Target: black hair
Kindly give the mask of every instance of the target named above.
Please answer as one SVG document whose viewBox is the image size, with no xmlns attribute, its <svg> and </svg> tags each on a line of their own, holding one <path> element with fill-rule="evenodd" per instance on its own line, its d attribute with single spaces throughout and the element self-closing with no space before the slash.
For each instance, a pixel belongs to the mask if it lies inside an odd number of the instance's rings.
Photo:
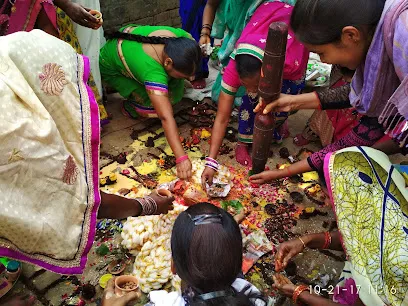
<svg viewBox="0 0 408 306">
<path fill-rule="evenodd" d="M 341 38 L 343 28 L 349 26 L 353 26 L 361 31 L 365 31 L 369 34 L 373 32 L 379 21 L 385 4 L 385 0 L 298 0 L 292 13 L 291 20 L 291 26 L 295 33 L 298 40 L 304 43 L 315 45 L 321 45 L 338 42 Z"/>
<path fill-rule="evenodd" d="M 236 65 L 238 74 L 241 79 L 244 78 L 252 77 L 256 75 L 259 75 L 262 67 L 262 61 L 255 57 L 247 54 L 241 54 L 235 56 Z"/>
<path fill-rule="evenodd" d="M 198 69 L 201 59 L 201 51 L 199 45 L 195 40 L 184 37 L 172 37 L 150 36 L 146 36 L 120 32 L 119 31 L 107 36 L 111 39 L 121 39 L 138 42 L 146 44 L 164 44 L 164 51 L 172 60 L 174 69 L 186 75 L 192 76 Z"/>
<path fill-rule="evenodd" d="M 241 271 L 243 246 L 241 233 L 238 225 L 229 213 L 209 203 L 198 203 L 181 213 L 176 220 L 172 231 L 171 244 L 173 262 L 178 275 L 192 290 L 194 294 L 187 297 L 190 306 L 206 306 L 211 305 L 224 306 L 244 306 L 253 305 L 249 298 L 265 300 L 259 293 L 255 292 L 245 296 L 244 292 L 250 288 L 245 288 L 239 293 L 232 288 L 232 284 Z M 221 223 L 214 223 L 195 225 L 193 218 L 201 214 L 221 215 Z M 231 293 L 225 296 L 204 300 L 200 298 L 200 294 L 224 290 Z"/>
</svg>

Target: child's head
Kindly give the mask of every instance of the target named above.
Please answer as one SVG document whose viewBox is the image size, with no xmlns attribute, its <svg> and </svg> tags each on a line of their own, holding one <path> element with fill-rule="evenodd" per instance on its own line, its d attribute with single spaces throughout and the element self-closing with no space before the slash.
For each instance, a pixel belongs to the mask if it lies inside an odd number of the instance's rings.
<svg viewBox="0 0 408 306">
<path fill-rule="evenodd" d="M 242 266 L 242 238 L 238 225 L 227 212 L 209 203 L 200 203 L 190 207 L 179 215 L 175 222 L 172 233 L 171 242 L 173 265 L 174 270 L 184 282 L 193 289 L 196 295 L 190 303 L 194 305 L 250 305 L 248 298 L 231 290 L 231 285 L 240 273 Z M 210 294 L 211 298 L 207 299 L 201 294 L 219 292 L 226 291 L 226 296 L 215 298 Z"/>
<path fill-rule="evenodd" d="M 238 74 L 243 85 L 246 88 L 247 92 L 254 93 L 258 92 L 258 88 L 262 63 L 258 58 L 251 55 L 245 54 L 240 54 L 235 56 L 236 66 Z"/>
<path fill-rule="evenodd" d="M 375 28 L 379 21 L 384 7 L 385 0 L 304 0 L 298 0 L 293 11 L 291 18 L 291 25 L 296 35 L 297 39 L 303 43 L 312 52 L 319 54 L 322 60 L 327 63 L 340 65 L 349 69 L 354 70 L 363 62 L 372 40 Z"/>
</svg>

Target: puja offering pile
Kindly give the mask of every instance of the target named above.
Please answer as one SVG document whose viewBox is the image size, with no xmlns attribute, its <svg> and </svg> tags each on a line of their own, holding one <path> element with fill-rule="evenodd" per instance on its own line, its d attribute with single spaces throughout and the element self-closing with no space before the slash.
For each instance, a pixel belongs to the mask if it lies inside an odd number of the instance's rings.
<svg viewBox="0 0 408 306">
<path fill-rule="evenodd" d="M 229 193 L 233 185 L 232 180 L 233 176 L 226 166 L 221 166 L 214 178 L 213 184 L 210 186 L 207 185 L 207 190 L 203 190 L 201 182 L 201 175 L 204 170 L 204 166 L 205 162 L 203 160 L 195 159 L 192 162 L 192 171 L 193 175 L 191 181 L 186 181 L 177 179 L 170 182 L 162 184 L 157 187 L 160 189 L 169 189 L 175 196 L 179 198 L 181 204 L 189 206 L 201 202 L 208 202 L 210 198 L 225 198 Z"/>
<path fill-rule="evenodd" d="M 137 285 L 138 287 L 137 283 L 131 282 L 127 282 L 122 286 L 121 287 L 122 289 L 129 290 L 133 290 L 137 289 Z"/>
<path fill-rule="evenodd" d="M 123 240 L 122 245 L 128 249 L 130 253 L 136 256 L 134 266 L 133 275 L 138 278 L 140 287 L 143 292 L 147 293 L 151 291 L 160 289 L 171 280 L 173 276 L 171 272 L 171 252 L 170 243 L 171 231 L 175 220 L 180 213 L 185 210 L 184 206 L 175 204 L 175 208 L 166 215 L 153 216 L 133 217 L 128 218 L 123 227 L 122 236 Z"/>
<path fill-rule="evenodd" d="M 132 274 L 138 279 L 141 291 L 147 294 L 155 290 L 180 291 L 180 278 L 171 274 L 171 231 L 175 220 L 179 214 L 189 206 L 202 202 L 209 202 L 228 211 L 240 225 L 245 245 L 243 270 L 247 279 L 253 281 L 267 297 L 276 297 L 277 293 L 272 287 L 274 270 L 273 257 L 279 244 L 299 235 L 298 230 L 294 230 L 297 226 L 299 218 L 307 220 L 311 216 L 320 216 L 325 213 L 324 202 L 326 196 L 319 183 L 319 175 L 315 172 L 310 172 L 258 186 L 247 179 L 251 175 L 246 168 L 223 165 L 231 165 L 228 160 L 229 156 L 220 157 L 219 171 L 215 173 L 212 185 L 202 186 L 201 176 L 205 168 L 204 152 L 196 144 L 199 140 L 203 141 L 208 137 L 207 130 L 197 130 L 182 142 L 192 162 L 192 178 L 187 181 L 177 179 L 173 155 L 162 133 L 157 132 L 139 136 L 131 146 L 133 151 L 123 156 L 121 162 L 116 161 L 103 168 L 100 175 L 102 179 L 108 177 L 114 172 L 117 176 L 117 183 L 103 187 L 104 192 L 117 194 L 129 198 L 143 197 L 153 190 L 164 189 L 170 190 L 175 197 L 175 209 L 167 215 L 128 218 L 123 227 L 121 244 L 135 257 Z M 307 150 L 301 150 L 297 155 L 285 148 L 280 148 L 278 157 L 284 162 L 271 167 L 282 169 L 289 166 L 293 161 L 305 158 L 311 153 Z M 308 213 L 317 203 L 323 209 L 321 213 Z M 141 152 L 145 153 L 141 159 Z"/>
</svg>

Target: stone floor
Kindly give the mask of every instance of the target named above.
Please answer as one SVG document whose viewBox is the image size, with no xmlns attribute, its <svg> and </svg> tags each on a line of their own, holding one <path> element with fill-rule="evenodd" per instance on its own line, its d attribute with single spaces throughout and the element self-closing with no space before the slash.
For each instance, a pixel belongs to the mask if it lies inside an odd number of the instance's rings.
<svg viewBox="0 0 408 306">
<path fill-rule="evenodd" d="M 23 293 L 36 294 L 39 299 L 35 305 L 63 305 L 61 297 L 66 294 L 70 295 L 76 288 L 71 278 L 44 271 L 28 265 L 24 265 L 24 270 L 23 275 L 9 295 L 19 294 Z M 117 95 L 111 95 L 109 99 L 108 111 L 113 114 L 113 119 L 111 123 L 105 127 L 102 133 L 102 139 L 103 143 L 101 151 L 114 155 L 124 152 L 133 141 L 130 135 L 135 130 L 157 130 L 160 126 L 160 122 L 156 120 L 134 120 L 124 117 L 121 113 L 120 106 L 121 98 Z M 342 268 L 342 263 L 339 259 L 340 254 L 326 254 L 316 251 L 306 251 L 295 260 L 298 266 L 298 275 L 307 279 L 312 280 L 319 276 L 328 275 L 334 280 L 340 273 Z M 330 213 L 328 217 L 317 217 L 307 220 L 300 220 L 294 231 L 296 233 L 316 232 L 324 230 L 323 223 L 330 223 L 334 219 L 329 207 L 322 209 Z M 311 111 L 302 111 L 290 117 L 289 121 L 290 133 L 293 136 L 301 132 L 304 127 L 307 120 L 311 116 Z M 274 145 L 272 149 L 274 152 L 278 152 L 280 146 L 286 146 L 292 154 L 298 153 L 299 148 L 294 145 L 291 137 L 284 141 L 282 145 Z M 193 101 L 185 100 L 174 109 L 175 114 L 182 114 L 186 108 L 193 105 Z M 189 135 L 191 126 L 176 115 L 177 121 L 181 124 L 180 131 L 182 135 Z M 236 167 L 236 161 L 225 155 L 220 161 L 224 163 L 229 163 Z M 282 161 L 277 157 L 268 162 L 272 165 Z M 319 147 L 315 145 L 309 145 L 308 148 L 316 151 Z M 202 146 L 202 152 L 208 152 L 208 144 Z M 101 158 L 101 167 L 108 161 Z M 398 160 L 402 158 L 397 156 L 394 159 Z"/>
</svg>

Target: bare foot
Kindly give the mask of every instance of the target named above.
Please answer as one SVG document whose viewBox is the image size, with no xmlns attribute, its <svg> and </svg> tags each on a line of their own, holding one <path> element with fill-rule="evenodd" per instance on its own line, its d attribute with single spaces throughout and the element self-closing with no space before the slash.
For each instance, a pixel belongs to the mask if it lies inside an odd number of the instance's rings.
<svg viewBox="0 0 408 306">
<path fill-rule="evenodd" d="M 241 164 L 242 165 L 249 167 L 252 167 L 252 161 L 251 157 L 249 153 L 248 147 L 247 145 L 242 143 L 238 143 L 236 147 L 235 152 L 237 162 Z"/>
<path fill-rule="evenodd" d="M 293 139 L 294 144 L 298 146 L 304 146 L 310 143 L 310 141 L 305 138 L 304 138 L 302 134 L 297 134 Z"/>
</svg>

